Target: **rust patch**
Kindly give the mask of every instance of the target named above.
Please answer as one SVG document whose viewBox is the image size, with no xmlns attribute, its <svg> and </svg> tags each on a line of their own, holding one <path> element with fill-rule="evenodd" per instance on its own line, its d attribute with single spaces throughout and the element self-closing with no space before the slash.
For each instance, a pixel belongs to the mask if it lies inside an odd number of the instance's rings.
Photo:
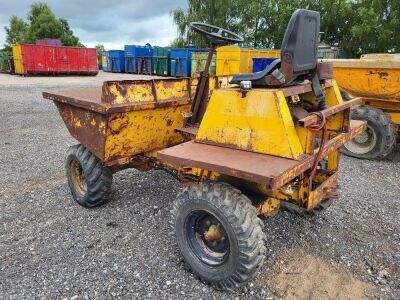
<svg viewBox="0 0 400 300">
<path fill-rule="evenodd" d="M 78 107 L 63 103 L 55 102 L 58 110 L 70 134 L 102 161 L 104 160 L 105 142 L 105 131 L 102 124 L 106 124 L 107 121 L 105 115 L 98 113 L 89 111 Z M 81 126 L 76 126 L 77 121 Z"/>
</svg>

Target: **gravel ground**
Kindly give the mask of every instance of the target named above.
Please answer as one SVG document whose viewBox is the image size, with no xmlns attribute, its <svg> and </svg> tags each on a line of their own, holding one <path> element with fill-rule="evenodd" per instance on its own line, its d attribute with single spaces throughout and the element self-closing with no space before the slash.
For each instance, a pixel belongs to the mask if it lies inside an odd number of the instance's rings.
<svg viewBox="0 0 400 300">
<path fill-rule="evenodd" d="M 133 74 L 100 74 L 96 77 L 64 77 L 48 78 L 40 77 L 24 78 L 0 73 L 0 299 L 64 298 L 69 299 L 144 298 L 154 299 L 189 298 L 276 299 L 283 298 L 326 299 L 362 297 L 388 299 L 400 299 L 400 225 L 399 221 L 400 169 L 400 151 L 399 147 L 386 161 L 366 161 L 342 157 L 340 174 L 341 198 L 322 216 L 308 220 L 285 212 L 265 221 L 268 256 L 256 278 L 244 288 L 230 293 L 216 291 L 198 281 L 184 267 L 168 226 L 170 206 L 180 187 L 179 182 L 162 171 L 141 172 L 127 169 L 114 176 L 112 200 L 104 206 L 90 210 L 82 208 L 73 202 L 64 176 L 64 158 L 68 146 L 76 143 L 69 135 L 54 105 L 41 97 L 41 91 L 83 86 L 101 86 L 102 80 L 139 78 Z M 350 294 L 357 286 L 362 291 L 358 294 Z"/>
</svg>

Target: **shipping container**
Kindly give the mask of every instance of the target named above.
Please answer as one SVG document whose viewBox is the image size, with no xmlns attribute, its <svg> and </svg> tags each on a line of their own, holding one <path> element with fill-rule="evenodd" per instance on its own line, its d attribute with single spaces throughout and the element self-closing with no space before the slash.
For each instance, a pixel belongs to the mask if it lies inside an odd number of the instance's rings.
<svg viewBox="0 0 400 300">
<path fill-rule="evenodd" d="M 11 53 L 5 50 L 0 50 L 0 72 L 7 73 L 14 73 L 14 65 L 13 58 Z"/>
<path fill-rule="evenodd" d="M 55 46 L 55 47 L 62 46 L 61 40 L 59 39 L 54 39 L 47 38 L 43 39 L 37 39 L 36 41 L 36 45 Z"/>
<path fill-rule="evenodd" d="M 124 46 L 125 54 L 124 60 L 125 64 L 125 71 L 128 73 L 137 73 L 136 56 L 136 45 L 126 45 Z"/>
<path fill-rule="evenodd" d="M 108 69 L 108 52 L 106 51 L 105 50 L 102 54 L 102 70 L 106 72 L 110 71 Z"/>
<path fill-rule="evenodd" d="M 170 56 L 171 58 L 171 70 L 170 72 L 171 76 L 180 77 L 190 77 L 191 71 L 191 65 L 192 53 L 195 52 L 205 52 L 208 50 L 206 49 L 196 49 L 192 47 L 187 47 L 185 48 L 173 48 L 172 47 Z"/>
<path fill-rule="evenodd" d="M 152 73 L 152 64 L 153 48 L 150 46 L 136 46 L 135 51 L 136 62 L 137 68 L 137 72 L 138 74 L 142 74 L 151 75 Z"/>
<path fill-rule="evenodd" d="M 93 48 L 71 47 L 58 47 L 38 45 L 28 44 L 17 44 L 12 46 L 15 68 L 15 73 L 24 75 L 31 74 L 75 74 L 96 75 L 98 72 L 97 49 Z"/>
<path fill-rule="evenodd" d="M 153 49 L 153 53 L 152 64 L 153 74 L 164 76 L 166 76 L 170 75 L 170 49 L 168 48 L 158 47 L 154 47 Z"/>
<path fill-rule="evenodd" d="M 280 58 L 280 50 L 258 49 L 242 48 L 235 46 L 223 46 L 218 48 L 217 47 L 216 66 L 216 75 L 219 76 L 232 75 L 242 73 L 251 73 L 253 68 L 253 58 Z"/>
<path fill-rule="evenodd" d="M 257 72 L 262 71 L 278 58 L 253 58 L 253 63 L 252 72 Z"/>
<path fill-rule="evenodd" d="M 124 73 L 125 71 L 125 55 L 123 50 L 109 50 L 108 53 L 108 57 L 107 62 L 108 70 L 109 72 L 118 73 Z"/>
<path fill-rule="evenodd" d="M 194 52 L 193 54 L 192 52 L 191 72 L 191 77 L 199 77 L 201 72 L 205 69 L 206 61 L 208 56 L 208 52 Z M 216 69 L 216 57 L 215 52 L 212 57 L 212 58 L 209 70 L 209 74 L 211 75 L 215 75 Z"/>
</svg>

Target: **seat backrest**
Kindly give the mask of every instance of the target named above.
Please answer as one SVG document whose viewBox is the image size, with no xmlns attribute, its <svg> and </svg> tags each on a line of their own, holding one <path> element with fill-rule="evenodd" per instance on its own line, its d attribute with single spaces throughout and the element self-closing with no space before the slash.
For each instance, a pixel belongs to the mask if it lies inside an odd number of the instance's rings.
<svg viewBox="0 0 400 300">
<path fill-rule="evenodd" d="M 292 15 L 287 27 L 281 46 L 281 58 L 282 62 L 289 59 L 292 61 L 292 65 L 293 73 L 302 72 L 316 69 L 317 58 L 318 40 L 320 28 L 320 16 L 319 12 L 303 9 L 297 9 Z"/>
</svg>

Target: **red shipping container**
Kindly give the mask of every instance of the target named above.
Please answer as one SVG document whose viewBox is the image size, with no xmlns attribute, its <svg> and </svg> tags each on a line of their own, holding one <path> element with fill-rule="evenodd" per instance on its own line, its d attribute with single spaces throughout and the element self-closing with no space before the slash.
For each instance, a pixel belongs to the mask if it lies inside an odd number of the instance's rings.
<svg viewBox="0 0 400 300">
<path fill-rule="evenodd" d="M 13 45 L 13 50 L 14 62 L 16 65 L 16 74 L 71 74 L 96 75 L 98 72 L 97 49 L 93 48 L 71 47 L 59 47 L 28 44 L 22 44 L 18 45 Z"/>
</svg>

